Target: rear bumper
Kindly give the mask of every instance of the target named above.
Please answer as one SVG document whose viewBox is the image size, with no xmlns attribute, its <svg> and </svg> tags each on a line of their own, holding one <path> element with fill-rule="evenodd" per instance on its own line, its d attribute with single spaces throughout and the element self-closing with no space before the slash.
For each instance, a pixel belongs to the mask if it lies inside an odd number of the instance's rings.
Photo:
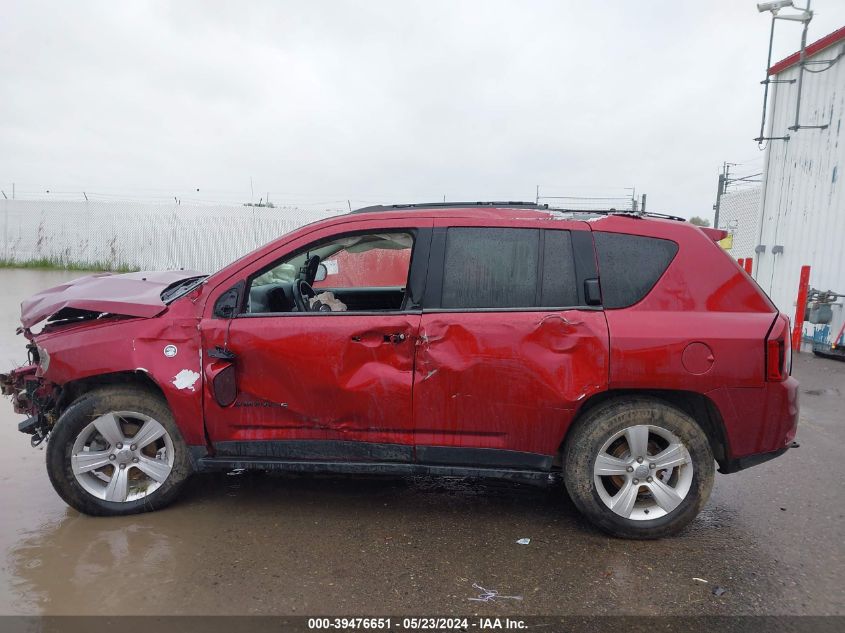
<svg viewBox="0 0 845 633">
<path fill-rule="evenodd" d="M 794 377 L 781 382 L 767 382 L 762 387 L 748 388 L 720 388 L 707 394 L 719 410 L 723 421 L 727 448 L 725 459 L 720 460 L 720 472 L 734 472 L 769 460 L 780 455 L 793 445 L 799 417 L 799 383 Z"/>
<path fill-rule="evenodd" d="M 776 458 L 782 455 L 791 448 L 797 448 L 801 445 L 794 441 L 788 446 L 773 452 L 751 455 L 727 461 L 720 463 L 719 472 L 725 474 L 734 473 L 766 462 Z"/>
</svg>

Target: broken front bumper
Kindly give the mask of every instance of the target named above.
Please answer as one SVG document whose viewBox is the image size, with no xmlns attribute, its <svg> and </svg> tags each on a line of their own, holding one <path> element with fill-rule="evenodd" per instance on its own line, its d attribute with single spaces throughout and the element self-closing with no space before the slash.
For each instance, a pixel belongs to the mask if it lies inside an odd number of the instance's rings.
<svg viewBox="0 0 845 633">
<path fill-rule="evenodd" d="M 37 366 L 33 364 L 21 367 L 4 374 L 0 374 L 0 393 L 12 398 L 15 413 L 34 413 L 34 403 L 35 395 L 42 382 L 40 378 L 36 377 Z"/>
<path fill-rule="evenodd" d="M 46 409 L 45 404 L 52 401 L 51 394 L 44 393 L 45 387 L 44 380 L 36 375 L 37 365 L 31 364 L 13 370 L 7 373 L 0 374 L 0 394 L 11 397 L 15 413 L 30 416 L 18 425 L 19 431 L 33 436 L 33 443 L 39 443 L 49 431 L 50 425 L 44 413 Z"/>
</svg>

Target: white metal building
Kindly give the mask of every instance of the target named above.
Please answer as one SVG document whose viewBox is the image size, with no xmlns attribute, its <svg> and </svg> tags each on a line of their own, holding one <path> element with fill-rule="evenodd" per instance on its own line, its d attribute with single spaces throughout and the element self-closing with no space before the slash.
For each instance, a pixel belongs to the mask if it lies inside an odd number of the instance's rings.
<svg viewBox="0 0 845 633">
<path fill-rule="evenodd" d="M 845 140 L 845 27 L 807 46 L 804 63 L 797 52 L 769 68 L 770 79 L 778 79 L 779 83 L 772 83 L 768 108 L 769 124 L 766 137 L 788 137 L 788 140 L 769 140 L 765 155 L 759 219 L 754 244 L 753 276 L 781 310 L 794 317 L 801 265 L 811 265 L 810 286 L 819 290 L 831 290 L 845 294 Z M 804 334 L 828 343 L 837 334 L 845 318 L 841 299 L 832 309 L 832 322 L 827 325 L 804 324 Z"/>
</svg>

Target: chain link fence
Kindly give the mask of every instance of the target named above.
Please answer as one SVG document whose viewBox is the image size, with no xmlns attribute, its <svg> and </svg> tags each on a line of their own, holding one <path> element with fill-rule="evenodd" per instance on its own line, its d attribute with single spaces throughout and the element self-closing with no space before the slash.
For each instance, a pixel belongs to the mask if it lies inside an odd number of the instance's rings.
<svg viewBox="0 0 845 633">
<path fill-rule="evenodd" d="M 49 265 L 114 269 L 185 269 L 213 272 L 258 247 L 302 225 L 344 212 L 340 209 L 310 210 L 288 207 L 257 207 L 226 205 L 159 204 L 128 201 L 56 201 L 2 200 L 0 219 L 3 239 L 0 255 L 6 264 L 39 263 Z"/>
<path fill-rule="evenodd" d="M 760 223 L 761 207 L 761 187 L 752 187 L 738 190 L 723 194 L 720 200 L 720 208 L 719 227 L 728 231 L 733 236 L 731 249 L 727 249 L 735 259 L 754 257 Z"/>
</svg>

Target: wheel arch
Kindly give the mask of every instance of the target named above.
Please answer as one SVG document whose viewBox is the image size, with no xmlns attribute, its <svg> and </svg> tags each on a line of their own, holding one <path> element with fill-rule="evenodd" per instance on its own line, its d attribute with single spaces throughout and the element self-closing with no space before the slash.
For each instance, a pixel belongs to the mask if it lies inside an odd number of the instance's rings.
<svg viewBox="0 0 845 633">
<path fill-rule="evenodd" d="M 174 385 L 160 382 L 152 373 L 142 369 L 114 371 L 86 376 L 58 385 L 53 407 L 51 413 L 56 421 L 68 407 L 82 396 L 94 389 L 105 387 L 116 387 L 123 386 L 136 388 L 162 400 L 169 409 L 186 443 L 204 455 L 209 446 L 205 430 L 200 390 L 174 388 Z"/>
<path fill-rule="evenodd" d="M 567 430 L 558 450 L 559 460 L 567 441 L 579 421 L 585 417 L 588 412 L 603 404 L 623 400 L 627 398 L 649 399 L 670 404 L 685 412 L 700 426 L 707 436 L 714 456 L 721 468 L 727 462 L 730 451 L 724 422 L 718 409 L 711 399 L 705 395 L 697 392 L 680 390 L 642 389 L 619 389 L 600 392 L 587 399 L 578 410 Z"/>
<path fill-rule="evenodd" d="M 141 370 L 123 371 L 94 375 L 67 382 L 61 386 L 61 393 L 57 401 L 57 409 L 59 415 L 69 406 L 85 394 L 98 388 L 116 386 L 130 386 L 145 390 L 157 396 L 170 406 L 167 398 L 162 388 L 149 373 Z"/>
</svg>

